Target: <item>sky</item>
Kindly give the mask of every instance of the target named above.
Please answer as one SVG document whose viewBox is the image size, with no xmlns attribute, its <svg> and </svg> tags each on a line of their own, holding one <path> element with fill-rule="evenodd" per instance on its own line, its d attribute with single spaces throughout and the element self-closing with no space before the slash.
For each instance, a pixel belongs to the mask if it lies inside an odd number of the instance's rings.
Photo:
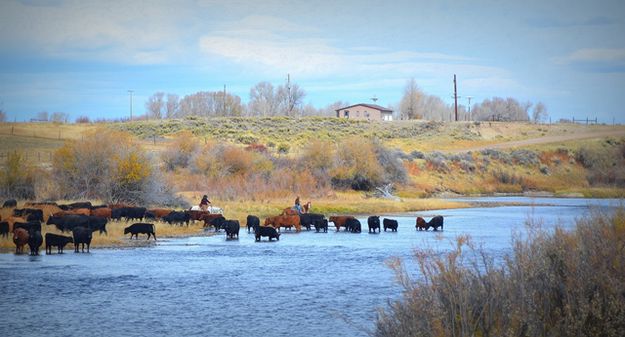
<svg viewBox="0 0 625 337">
<path fill-rule="evenodd" d="M 493 0 L 451 1 L 446 0 L 378 1 L 273 0 L 251 1 L 184 0 L 180 1 L 134 0 L 130 1 L 0 0 L 0 106 L 9 121 L 28 120 L 42 111 L 68 113 L 72 122 L 77 116 L 88 116 L 91 120 L 128 118 L 130 108 L 129 90 L 133 90 L 133 115 L 144 114 L 146 99 L 157 91 L 186 95 L 201 91 L 227 90 L 247 102 L 251 86 L 265 80 L 277 86 L 285 83 L 287 75 L 307 93 L 303 103 L 320 108 L 334 102 L 369 103 L 374 95 L 382 106 L 397 106 L 407 81 L 413 77 L 424 92 L 441 97 L 447 103 L 453 103 L 453 74 L 457 76 L 459 103 L 466 105 L 470 95 L 472 104 L 494 97 L 513 97 L 520 101 L 543 102 L 552 120 L 590 117 L 605 123 L 625 123 L 625 3 L 621 0 L 537 0 L 517 1 Z"/>
</svg>

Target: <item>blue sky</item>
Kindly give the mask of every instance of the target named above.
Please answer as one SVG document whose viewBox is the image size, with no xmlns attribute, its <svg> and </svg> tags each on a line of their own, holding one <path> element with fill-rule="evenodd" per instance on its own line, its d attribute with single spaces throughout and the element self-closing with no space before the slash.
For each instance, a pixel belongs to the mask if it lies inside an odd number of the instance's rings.
<svg viewBox="0 0 625 337">
<path fill-rule="evenodd" d="M 457 75 L 459 96 L 473 96 L 472 103 L 496 96 L 517 98 L 522 101 L 544 102 L 552 119 L 598 117 L 600 122 L 625 122 L 623 105 L 625 91 L 625 1 L 511 1 L 489 0 L 461 1 L 235 1 L 67 1 L 1 0 L 0 8 L 0 108 L 6 112 L 9 120 L 27 120 L 41 111 L 69 113 L 71 121 L 82 114 L 94 119 L 127 117 L 129 113 L 128 89 L 134 90 L 134 114 L 143 114 L 145 99 L 156 91 L 172 92 L 182 96 L 196 92 L 222 90 L 224 84 L 247 103 L 250 87 L 261 81 L 283 84 L 287 74 L 307 92 L 305 102 L 321 107 L 339 100 L 352 103 L 367 102 L 375 94 L 381 105 L 398 104 L 407 80 L 413 77 L 426 93 L 436 95 L 451 103 L 453 73 Z"/>
</svg>

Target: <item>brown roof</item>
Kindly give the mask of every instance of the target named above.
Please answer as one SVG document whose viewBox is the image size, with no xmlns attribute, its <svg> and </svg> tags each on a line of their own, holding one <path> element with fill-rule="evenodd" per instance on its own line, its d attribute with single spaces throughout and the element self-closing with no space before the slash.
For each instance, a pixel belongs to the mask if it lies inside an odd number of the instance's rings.
<svg viewBox="0 0 625 337">
<path fill-rule="evenodd" d="M 363 106 L 378 110 L 382 112 L 386 112 L 391 113 L 393 112 L 393 110 L 374 104 L 358 103 L 360 104 L 356 104 L 345 107 L 335 110 L 336 111 L 342 110 L 350 108 L 357 106 Z"/>
</svg>

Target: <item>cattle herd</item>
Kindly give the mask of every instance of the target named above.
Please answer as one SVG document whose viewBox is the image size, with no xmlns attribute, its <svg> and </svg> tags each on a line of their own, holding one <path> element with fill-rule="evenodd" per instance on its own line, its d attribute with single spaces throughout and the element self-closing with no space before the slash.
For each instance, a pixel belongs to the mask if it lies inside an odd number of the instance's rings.
<svg viewBox="0 0 625 337">
<path fill-rule="evenodd" d="M 45 218 L 43 210 L 46 206 L 53 206 L 60 210 L 48 216 L 45 225 L 53 225 L 62 233 L 71 232 L 71 236 L 46 233 L 45 238 L 46 254 L 52 254 L 52 247 L 56 247 L 58 253 L 62 253 L 65 246 L 69 243 L 73 243 L 75 252 L 89 250 L 94 232 L 108 234 L 106 224 L 110 221 L 153 221 L 151 222 L 137 222 L 125 228 L 123 234 L 138 239 L 138 234 L 146 234 L 148 240 L 152 237 L 156 240 L 154 221 L 160 221 L 173 225 L 187 225 L 191 222 L 202 221 L 204 228 L 212 227 L 216 231 L 224 230 L 228 239 L 238 238 L 240 227 L 239 220 L 226 219 L 222 214 L 215 214 L 199 210 L 187 210 L 179 211 L 161 208 L 151 209 L 120 204 L 110 205 L 93 205 L 89 202 L 79 202 L 62 205 L 50 202 L 26 203 L 24 208 L 18 209 L 16 200 L 8 200 L 3 204 L 3 208 L 13 208 L 12 216 L 8 219 L 0 219 L 0 235 L 7 238 L 9 233 L 13 233 L 13 240 L 16 246 L 16 254 L 23 253 L 25 244 L 29 245 L 31 255 L 37 255 L 44 240 L 41 234 L 41 225 Z M 300 214 L 292 209 L 286 207 L 280 215 L 267 217 L 262 224 L 258 216 L 248 215 L 246 225 L 248 232 L 254 231 L 256 241 L 260 241 L 262 237 L 279 240 L 281 227 L 290 230 L 294 228 L 298 232 L 304 228 L 309 231 L 314 227 L 315 231 L 327 233 L 329 222 L 333 223 L 337 232 L 343 227 L 345 232 L 358 233 L 362 232 L 362 224 L 353 216 L 346 215 L 325 217 L 323 214 L 307 213 Z M 380 216 L 368 216 L 367 223 L 369 233 L 380 233 L 381 229 L 395 232 L 399 229 L 397 220 L 385 218 L 380 221 Z M 435 216 L 428 222 L 417 216 L 415 228 L 420 231 L 431 228 L 435 231 L 443 228 L 443 216 Z"/>
</svg>

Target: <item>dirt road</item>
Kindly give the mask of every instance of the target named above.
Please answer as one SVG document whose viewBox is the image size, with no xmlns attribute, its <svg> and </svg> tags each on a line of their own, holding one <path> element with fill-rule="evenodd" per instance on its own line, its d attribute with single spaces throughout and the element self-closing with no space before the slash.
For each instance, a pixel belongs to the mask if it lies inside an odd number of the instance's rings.
<svg viewBox="0 0 625 337">
<path fill-rule="evenodd" d="M 521 147 L 542 144 L 556 143 L 577 140 L 611 137 L 625 137 L 625 129 L 620 129 L 616 130 L 603 130 L 570 134 L 555 136 L 548 136 L 515 141 L 504 142 L 495 144 L 453 150 L 443 151 L 440 152 L 453 153 L 458 153 L 472 151 L 480 151 L 486 149 L 503 149 Z"/>
</svg>

